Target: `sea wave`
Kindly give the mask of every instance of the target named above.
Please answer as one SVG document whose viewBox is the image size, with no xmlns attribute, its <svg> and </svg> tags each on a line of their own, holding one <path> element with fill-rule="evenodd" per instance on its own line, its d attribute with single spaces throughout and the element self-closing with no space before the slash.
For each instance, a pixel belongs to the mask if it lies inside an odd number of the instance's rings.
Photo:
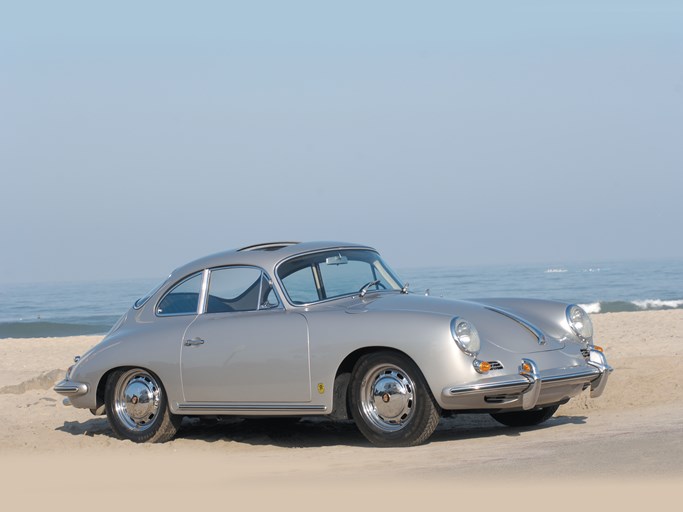
<svg viewBox="0 0 683 512">
<path fill-rule="evenodd" d="M 107 333 L 111 327 L 111 324 L 75 323 L 68 323 L 49 321 L 22 321 L 20 322 L 4 322 L 0 323 L 0 338 L 24 338 L 57 337 L 103 334 Z"/>
<path fill-rule="evenodd" d="M 592 314 L 614 312 L 629 312 L 653 310 L 683 309 L 683 299 L 674 299 L 670 300 L 656 299 L 647 299 L 645 300 L 621 301 L 605 301 L 588 303 L 579 305 L 588 313 Z"/>
<path fill-rule="evenodd" d="M 600 313 L 601 311 L 601 303 L 599 302 L 593 302 L 595 303 L 583 304 L 579 304 L 580 307 L 584 309 L 587 313 L 592 314 Z"/>
<path fill-rule="evenodd" d="M 633 301 L 634 304 L 639 308 L 644 310 L 653 309 L 678 309 L 683 308 L 683 299 L 673 300 L 652 299 L 643 300 Z"/>
</svg>

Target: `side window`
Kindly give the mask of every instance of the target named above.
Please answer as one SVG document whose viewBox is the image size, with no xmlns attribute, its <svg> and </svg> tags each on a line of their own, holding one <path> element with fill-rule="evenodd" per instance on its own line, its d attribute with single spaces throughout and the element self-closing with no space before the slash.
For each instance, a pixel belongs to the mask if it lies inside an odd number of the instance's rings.
<svg viewBox="0 0 683 512">
<path fill-rule="evenodd" d="M 251 311 L 259 309 L 259 298 L 262 288 L 262 284 L 268 284 L 262 277 L 261 269 L 246 267 L 227 267 L 219 269 L 212 270 L 209 285 L 209 292 L 206 313 L 215 313 L 241 311 Z"/>
<path fill-rule="evenodd" d="M 198 303 L 202 282 L 202 273 L 200 272 L 186 279 L 170 290 L 158 304 L 156 313 L 161 316 L 170 315 L 176 315 L 197 314 Z"/>
<path fill-rule="evenodd" d="M 315 302 L 320 300 L 318 294 L 311 266 L 306 266 L 288 275 L 281 280 L 286 289 L 290 299 L 295 304 L 303 304 Z"/>
</svg>

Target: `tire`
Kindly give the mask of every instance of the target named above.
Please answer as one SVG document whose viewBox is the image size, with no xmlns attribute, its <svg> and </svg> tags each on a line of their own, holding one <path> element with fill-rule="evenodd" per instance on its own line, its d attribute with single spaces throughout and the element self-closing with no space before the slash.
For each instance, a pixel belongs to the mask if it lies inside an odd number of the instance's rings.
<svg viewBox="0 0 683 512">
<path fill-rule="evenodd" d="M 116 437 L 133 441 L 137 443 L 148 442 L 159 443 L 167 441 L 173 438 L 180 426 L 183 417 L 172 414 L 169 409 L 166 394 L 160 380 L 149 371 L 139 368 L 116 370 L 109 375 L 105 389 L 105 408 L 108 421 Z"/>
<path fill-rule="evenodd" d="M 419 368 L 409 358 L 393 352 L 384 351 L 370 354 L 360 359 L 356 364 L 351 375 L 349 387 L 349 400 L 352 417 L 362 434 L 372 443 L 381 447 L 393 447 L 414 446 L 424 443 L 433 433 L 439 421 L 441 412 L 433 397 Z"/>
<path fill-rule="evenodd" d="M 538 425 L 550 419 L 557 410 L 560 405 L 555 405 L 535 410 L 491 414 L 491 417 L 500 423 L 507 426 L 514 427 L 525 427 Z"/>
</svg>

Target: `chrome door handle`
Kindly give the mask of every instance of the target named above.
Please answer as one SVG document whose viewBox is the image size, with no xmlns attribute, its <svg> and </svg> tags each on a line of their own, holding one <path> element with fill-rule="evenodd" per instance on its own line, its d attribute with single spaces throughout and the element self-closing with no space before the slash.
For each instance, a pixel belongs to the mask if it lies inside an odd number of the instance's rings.
<svg viewBox="0 0 683 512">
<path fill-rule="evenodd" d="M 194 346 L 201 345 L 205 343 L 205 340 L 204 340 L 200 338 L 195 338 L 191 340 L 185 340 L 185 346 Z"/>
</svg>

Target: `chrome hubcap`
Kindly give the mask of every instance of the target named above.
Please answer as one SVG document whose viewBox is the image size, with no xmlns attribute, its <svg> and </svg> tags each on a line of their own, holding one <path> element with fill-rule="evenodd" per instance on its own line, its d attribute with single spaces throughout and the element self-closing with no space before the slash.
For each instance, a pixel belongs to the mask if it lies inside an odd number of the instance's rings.
<svg viewBox="0 0 683 512">
<path fill-rule="evenodd" d="M 127 372 L 118 381 L 115 391 L 115 413 L 124 426 L 133 431 L 143 431 L 149 428 L 158 414 L 161 395 L 160 387 L 154 378 L 148 373 L 142 370 L 136 369 Z"/>
<path fill-rule="evenodd" d="M 364 378 L 361 385 L 362 410 L 369 422 L 381 431 L 390 432 L 400 430 L 410 421 L 415 407 L 414 384 L 408 375 L 401 369 L 392 365 L 380 365 L 371 369 Z"/>
</svg>

